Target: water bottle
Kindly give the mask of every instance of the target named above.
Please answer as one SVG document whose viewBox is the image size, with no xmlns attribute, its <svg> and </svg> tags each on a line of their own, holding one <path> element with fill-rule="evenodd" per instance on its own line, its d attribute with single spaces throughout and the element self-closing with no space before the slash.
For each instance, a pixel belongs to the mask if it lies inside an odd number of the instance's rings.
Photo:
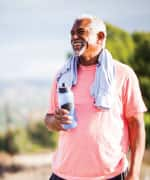
<svg viewBox="0 0 150 180">
<path fill-rule="evenodd" d="M 65 85 L 65 83 L 63 83 L 61 87 L 58 88 L 58 100 L 59 108 L 61 108 L 65 109 L 69 111 L 69 115 L 72 116 L 72 123 L 70 124 L 65 124 L 63 125 L 65 129 L 69 129 L 74 128 L 78 125 L 77 124 L 75 113 L 74 100 L 73 94 L 70 88 Z"/>
</svg>

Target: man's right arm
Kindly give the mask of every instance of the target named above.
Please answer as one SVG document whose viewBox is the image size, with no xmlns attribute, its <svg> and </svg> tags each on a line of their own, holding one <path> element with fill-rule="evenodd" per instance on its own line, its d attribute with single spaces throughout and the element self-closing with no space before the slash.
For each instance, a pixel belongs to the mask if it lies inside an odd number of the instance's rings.
<svg viewBox="0 0 150 180">
<path fill-rule="evenodd" d="M 45 124 L 46 126 L 49 131 L 65 131 L 67 130 L 63 128 L 63 125 L 66 124 L 70 124 L 72 123 L 71 118 L 68 114 L 69 112 L 67 110 L 63 109 L 57 109 L 54 114 L 51 114 L 47 113 L 44 120 L 45 122 Z"/>
</svg>

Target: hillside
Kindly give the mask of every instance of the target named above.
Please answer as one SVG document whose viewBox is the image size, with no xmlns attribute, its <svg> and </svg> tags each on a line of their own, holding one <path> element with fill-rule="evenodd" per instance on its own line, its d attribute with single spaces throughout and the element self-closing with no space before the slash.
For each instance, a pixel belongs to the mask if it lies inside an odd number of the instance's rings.
<svg viewBox="0 0 150 180">
<path fill-rule="evenodd" d="M 18 126 L 23 126 L 27 125 L 28 121 L 31 120 L 37 120 L 42 119 L 48 108 L 49 93 L 50 89 L 51 80 L 50 79 L 48 80 L 20 80 L 4 81 L 0 81 L 0 122 L 1 126 L 0 127 L 0 131 L 4 131 L 7 127 L 8 123 L 9 125 Z"/>
</svg>

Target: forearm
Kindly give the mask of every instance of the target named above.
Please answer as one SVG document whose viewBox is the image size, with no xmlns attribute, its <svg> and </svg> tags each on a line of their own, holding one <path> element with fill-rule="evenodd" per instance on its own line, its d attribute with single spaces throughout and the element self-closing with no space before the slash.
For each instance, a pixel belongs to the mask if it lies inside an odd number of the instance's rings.
<svg viewBox="0 0 150 180">
<path fill-rule="evenodd" d="M 130 119 L 129 128 L 130 147 L 131 153 L 130 162 L 130 166 L 129 173 L 131 174 L 139 177 L 142 163 L 145 147 L 145 130 L 144 126 L 143 113 L 139 114 L 135 117 L 133 117 Z"/>
</svg>

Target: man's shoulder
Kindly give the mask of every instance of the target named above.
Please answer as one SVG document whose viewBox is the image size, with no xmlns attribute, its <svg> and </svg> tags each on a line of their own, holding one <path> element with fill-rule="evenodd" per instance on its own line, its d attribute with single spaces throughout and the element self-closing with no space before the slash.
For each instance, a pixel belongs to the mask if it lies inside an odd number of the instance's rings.
<svg viewBox="0 0 150 180">
<path fill-rule="evenodd" d="M 120 60 L 112 59 L 114 60 L 114 64 L 116 69 L 116 72 L 120 74 L 124 74 L 125 75 L 126 74 L 128 76 L 132 74 L 135 74 L 134 70 L 133 70 L 131 66 L 130 68 L 130 66 L 119 61 Z"/>
<path fill-rule="evenodd" d="M 127 71 L 131 69 L 132 69 L 129 65 L 125 64 L 120 61 L 116 59 L 113 59 L 114 63 L 116 68 L 119 68 L 123 70 L 127 70 Z"/>
</svg>

